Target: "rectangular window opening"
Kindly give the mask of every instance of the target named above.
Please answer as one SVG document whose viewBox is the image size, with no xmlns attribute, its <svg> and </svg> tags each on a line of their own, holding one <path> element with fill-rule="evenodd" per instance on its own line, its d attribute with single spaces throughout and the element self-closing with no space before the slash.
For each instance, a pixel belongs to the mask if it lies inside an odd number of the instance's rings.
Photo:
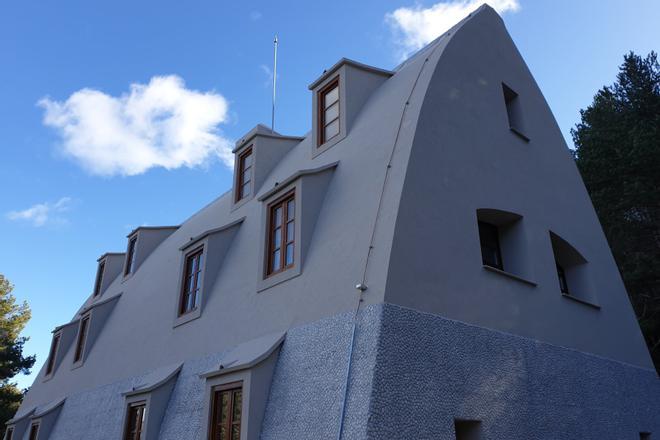
<svg viewBox="0 0 660 440">
<path fill-rule="evenodd" d="M 639 436 L 640 438 L 640 440 L 651 440 L 652 437 L 650 432 L 640 432 Z"/>
<path fill-rule="evenodd" d="M 269 206 L 269 223 L 268 241 L 267 276 L 273 275 L 293 267 L 295 260 L 295 193 L 292 192 Z"/>
<path fill-rule="evenodd" d="M 132 273 L 134 268 L 135 255 L 137 239 L 137 236 L 133 236 L 129 241 L 125 267 L 124 276 L 126 276 Z"/>
<path fill-rule="evenodd" d="M 13 439 L 13 435 L 14 429 L 13 427 L 8 427 L 6 433 L 5 440 L 11 440 Z"/>
<path fill-rule="evenodd" d="M 87 336 L 89 327 L 90 317 L 88 314 L 81 319 L 78 335 L 74 357 L 74 363 L 81 362 L 84 352 Z"/>
<path fill-rule="evenodd" d="M 504 271 L 499 236 L 499 231 L 497 226 L 483 221 L 478 221 L 478 224 L 483 264 Z"/>
<path fill-rule="evenodd" d="M 195 310 L 198 306 L 200 295 L 203 265 L 203 248 L 200 248 L 186 255 L 183 277 L 181 297 L 179 307 L 179 314 L 180 316 Z"/>
<path fill-rule="evenodd" d="M 61 336 L 60 332 L 53 335 L 53 337 L 49 353 L 46 370 L 46 375 L 52 374 L 55 364 L 55 360 L 57 353 Z"/>
<path fill-rule="evenodd" d="M 502 83 L 503 92 L 509 126 L 512 131 L 527 141 L 530 139 L 524 134 L 524 130 L 522 118 L 522 110 L 520 107 L 520 99 L 517 93 L 505 84 Z"/>
<path fill-rule="evenodd" d="M 124 440 L 141 440 L 143 435 L 146 407 L 146 402 L 137 402 L 129 405 L 126 420 L 126 424 Z"/>
<path fill-rule="evenodd" d="M 214 440 L 240 440 L 241 430 L 242 400 L 242 384 L 233 384 L 233 385 L 218 387 L 213 391 L 212 402 L 211 429 L 211 434 L 210 438 Z"/>
<path fill-rule="evenodd" d="M 239 156 L 238 161 L 235 197 L 235 202 L 238 202 L 251 195 L 252 170 L 253 166 L 253 158 L 252 149 L 250 146 Z"/>
<path fill-rule="evenodd" d="M 95 283 L 93 296 L 98 296 L 101 292 L 101 287 L 103 279 L 105 265 L 105 261 L 103 261 L 99 263 L 97 271 Z"/>
<path fill-rule="evenodd" d="M 39 425 L 38 423 L 33 423 L 30 428 L 28 440 L 36 440 L 38 439 Z"/>
<path fill-rule="evenodd" d="M 455 419 L 454 422 L 455 435 L 456 440 L 479 440 L 481 437 L 481 422 L 476 420 L 467 420 Z"/>
<path fill-rule="evenodd" d="M 318 93 L 318 147 L 339 135 L 340 131 L 340 111 L 339 88 L 339 79 L 336 78 Z"/>
</svg>

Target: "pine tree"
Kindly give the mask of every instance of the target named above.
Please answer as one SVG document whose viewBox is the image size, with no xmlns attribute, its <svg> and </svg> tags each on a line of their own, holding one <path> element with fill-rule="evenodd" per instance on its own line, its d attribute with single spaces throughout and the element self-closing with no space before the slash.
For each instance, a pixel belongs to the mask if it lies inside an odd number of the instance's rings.
<svg viewBox="0 0 660 440">
<path fill-rule="evenodd" d="M 625 56 L 615 83 L 598 91 L 591 105 L 585 110 L 581 110 L 581 120 L 572 131 L 576 161 L 599 217 L 622 276 L 656 367 L 660 372 L 660 70 L 656 53 L 651 52 L 645 59 L 631 52 Z"/>
</svg>

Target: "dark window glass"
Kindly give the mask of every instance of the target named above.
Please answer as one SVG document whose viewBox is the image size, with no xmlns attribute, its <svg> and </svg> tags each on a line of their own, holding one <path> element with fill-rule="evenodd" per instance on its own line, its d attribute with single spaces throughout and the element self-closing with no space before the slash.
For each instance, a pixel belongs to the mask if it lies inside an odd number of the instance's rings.
<svg viewBox="0 0 660 440">
<path fill-rule="evenodd" d="M 185 264 L 184 275 L 179 314 L 182 315 L 191 311 L 197 308 L 201 286 L 201 280 L 203 265 L 203 249 L 200 249 L 187 255 Z"/>
<path fill-rule="evenodd" d="M 60 340 L 61 334 L 57 332 L 53 337 L 51 344 L 48 360 L 47 362 L 46 375 L 52 374 L 54 367 L 55 363 L 55 359 L 57 352 Z"/>
<path fill-rule="evenodd" d="M 133 272 L 134 267 L 135 253 L 137 240 L 137 236 L 130 238 L 127 254 L 125 267 L 124 274 L 125 276 Z"/>
<path fill-rule="evenodd" d="M 503 271 L 503 266 L 500 247 L 499 236 L 499 232 L 497 226 L 485 222 L 479 221 L 478 223 L 482 256 L 483 264 Z"/>
<path fill-rule="evenodd" d="M 335 80 L 319 92 L 318 99 L 318 131 L 319 135 L 318 144 L 319 146 L 335 137 L 339 134 L 340 130 L 339 120 L 340 116 L 339 87 L 339 79 Z"/>
<path fill-rule="evenodd" d="M 78 362 L 82 359 L 84 351 L 88 330 L 90 317 L 89 315 L 82 318 L 81 320 L 76 347 L 74 358 L 74 362 Z"/>
<path fill-rule="evenodd" d="M 250 195 L 252 175 L 252 165 L 253 159 L 252 152 L 252 148 L 250 147 L 239 156 L 237 171 L 238 173 L 235 200 L 237 202 Z"/>
<path fill-rule="evenodd" d="M 295 247 L 295 194 L 292 192 L 270 206 L 269 213 L 268 255 L 267 268 L 267 275 L 271 275 L 289 268 L 293 266 L 295 261 L 294 249 Z"/>
<path fill-rule="evenodd" d="M 569 292 L 567 280 L 566 275 L 564 269 L 560 264 L 556 263 L 556 267 L 559 281 L 560 287 L 561 292 L 565 294 L 569 294 Z"/>
<path fill-rule="evenodd" d="M 211 437 L 212 440 L 240 440 L 242 404 L 242 387 L 235 387 L 237 388 L 221 389 L 214 391 L 212 404 Z"/>
<path fill-rule="evenodd" d="M 29 440 L 37 440 L 38 438 L 39 424 L 36 423 L 31 425 L 29 435 Z"/>
<path fill-rule="evenodd" d="M 95 283 L 93 296 L 98 296 L 101 292 L 101 287 L 103 279 L 105 263 L 105 261 L 102 261 L 98 266 Z"/>
<path fill-rule="evenodd" d="M 128 409 L 126 430 L 125 431 L 125 440 L 141 440 L 143 436 L 146 405 L 145 403 L 138 403 L 134 404 L 131 404 Z"/>
<path fill-rule="evenodd" d="M 13 438 L 13 434 L 14 428 L 12 427 L 8 427 L 10 428 L 7 428 L 5 440 L 12 440 Z"/>
</svg>

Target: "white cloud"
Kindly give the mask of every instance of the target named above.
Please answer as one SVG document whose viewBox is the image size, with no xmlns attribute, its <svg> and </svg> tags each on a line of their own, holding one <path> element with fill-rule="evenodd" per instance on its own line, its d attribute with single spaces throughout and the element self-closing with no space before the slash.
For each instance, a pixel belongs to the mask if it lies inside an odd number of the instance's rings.
<svg viewBox="0 0 660 440">
<path fill-rule="evenodd" d="M 22 220 L 31 222 L 36 227 L 40 227 L 45 225 L 48 223 L 62 223 L 66 220 L 60 216 L 64 212 L 70 208 L 72 201 L 71 197 L 63 197 L 53 203 L 47 202 L 36 204 L 29 208 L 19 211 L 12 211 L 6 214 L 8 219 L 17 221 Z"/>
<path fill-rule="evenodd" d="M 402 7 L 386 15 L 386 21 L 390 26 L 395 36 L 395 42 L 401 51 L 400 56 L 404 58 L 432 41 L 476 9 L 485 2 L 481 0 L 452 0 L 437 3 L 427 8 L 417 5 L 413 7 Z M 514 12 L 520 9 L 519 0 L 491 0 L 487 3 L 501 14 L 509 11 Z"/>
<path fill-rule="evenodd" d="M 214 158 L 218 158 L 230 168 L 233 163 L 230 141 L 221 135 L 218 125 L 228 120 L 228 103 L 224 97 L 214 92 L 203 92 L 187 89 L 182 78 L 174 76 L 155 76 L 146 84 L 131 84 L 129 93 L 114 97 L 97 90 L 85 88 L 75 92 L 64 103 L 44 98 L 37 104 L 45 109 L 44 124 L 56 129 L 62 137 L 62 150 L 65 155 L 71 157 L 92 174 L 107 176 L 141 174 L 154 167 L 171 169 L 204 165 Z"/>
<path fill-rule="evenodd" d="M 257 21 L 261 19 L 262 17 L 262 13 L 259 11 L 255 10 L 250 12 L 249 16 L 252 21 Z"/>
</svg>

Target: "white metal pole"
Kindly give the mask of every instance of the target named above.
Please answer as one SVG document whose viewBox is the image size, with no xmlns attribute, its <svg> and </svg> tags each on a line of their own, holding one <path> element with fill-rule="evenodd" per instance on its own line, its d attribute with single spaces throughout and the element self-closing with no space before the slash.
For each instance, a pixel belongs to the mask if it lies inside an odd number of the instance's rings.
<svg viewBox="0 0 660 440">
<path fill-rule="evenodd" d="M 271 130 L 274 131 L 275 116 L 276 96 L 276 92 L 277 70 L 277 60 L 278 42 L 278 38 L 275 34 L 274 43 L 274 60 L 273 79 L 272 102 L 272 113 L 271 126 Z"/>
</svg>

